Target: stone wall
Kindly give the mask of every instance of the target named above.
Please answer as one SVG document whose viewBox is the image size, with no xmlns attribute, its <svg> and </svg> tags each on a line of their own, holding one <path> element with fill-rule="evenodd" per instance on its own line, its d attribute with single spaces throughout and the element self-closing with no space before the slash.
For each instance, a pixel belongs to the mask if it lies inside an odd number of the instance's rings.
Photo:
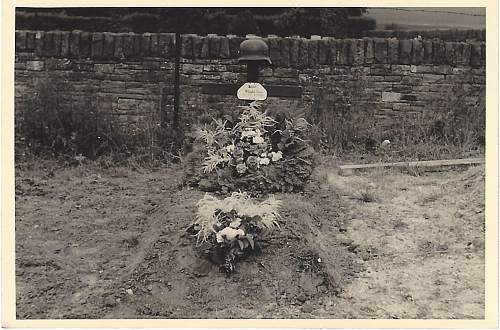
<svg viewBox="0 0 500 330">
<path fill-rule="evenodd" d="M 485 42 L 472 41 L 462 42 L 446 42 L 441 40 L 378 38 L 351 39 L 317 38 L 310 39 L 269 37 L 263 39 L 268 43 L 273 66 L 262 71 L 260 82 L 267 86 L 273 85 L 300 86 L 302 91 L 300 97 L 270 97 L 264 102 L 269 108 L 308 112 L 326 128 L 336 113 L 355 112 L 362 107 L 372 122 L 364 122 L 386 127 L 413 114 L 446 111 L 453 97 L 463 95 L 460 91 L 469 91 L 469 98 L 483 97 L 485 80 Z M 16 31 L 15 91 L 16 95 L 16 107 L 29 106 L 26 101 L 34 94 L 36 84 L 41 81 L 48 81 L 61 98 L 61 103 L 71 104 L 90 98 L 103 109 L 127 122 L 142 123 L 147 119 L 171 121 L 174 107 L 175 34 L 92 33 L 77 31 L 50 32 Z M 214 36 L 182 35 L 180 47 L 180 120 L 185 129 L 204 116 L 212 116 L 231 110 L 233 106 L 240 104 L 235 95 L 203 94 L 203 85 L 209 83 L 233 83 L 239 86 L 245 82 L 246 67 L 237 63 L 239 45 L 244 38 L 233 36 Z"/>
</svg>

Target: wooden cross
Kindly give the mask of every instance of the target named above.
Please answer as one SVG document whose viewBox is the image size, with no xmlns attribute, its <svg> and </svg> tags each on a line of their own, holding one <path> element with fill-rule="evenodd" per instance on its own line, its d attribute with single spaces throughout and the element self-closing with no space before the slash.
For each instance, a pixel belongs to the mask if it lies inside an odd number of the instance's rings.
<svg viewBox="0 0 500 330">
<path fill-rule="evenodd" d="M 258 82 L 259 70 L 266 66 L 271 65 L 271 61 L 268 54 L 269 51 L 266 43 L 257 39 L 247 39 L 240 44 L 240 56 L 237 62 L 246 63 L 247 69 L 247 75 L 246 82 Z M 302 94 L 302 87 L 298 86 L 278 85 L 263 85 L 269 97 L 301 98 Z M 206 83 L 202 85 L 202 94 L 223 95 L 236 95 L 241 85 L 218 83 Z"/>
</svg>

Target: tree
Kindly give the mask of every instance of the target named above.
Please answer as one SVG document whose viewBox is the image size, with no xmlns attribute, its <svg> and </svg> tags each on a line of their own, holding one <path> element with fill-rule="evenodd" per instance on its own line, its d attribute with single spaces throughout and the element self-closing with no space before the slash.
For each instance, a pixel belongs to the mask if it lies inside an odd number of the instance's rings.
<svg viewBox="0 0 500 330">
<path fill-rule="evenodd" d="M 253 14 L 250 10 L 243 10 L 245 11 L 240 11 L 229 21 L 231 22 L 227 31 L 231 34 L 242 35 L 250 34 L 254 34 L 258 35 L 261 34 L 261 30 Z"/>
<path fill-rule="evenodd" d="M 277 19 L 277 29 L 280 35 L 287 35 L 294 34 L 307 37 L 314 34 L 325 36 L 330 36 L 341 37 L 349 35 L 350 26 L 349 21 L 351 16 L 360 17 L 364 11 L 362 8 L 287 8 Z"/>
<path fill-rule="evenodd" d="M 207 8 L 193 7 L 180 8 L 176 7 L 122 7 L 118 8 L 106 7 L 97 8 L 91 7 L 80 7 L 76 8 L 19 8 L 17 12 L 17 29 L 24 29 L 23 24 L 31 27 L 38 24 L 41 30 L 46 29 L 49 25 L 52 29 L 54 24 L 48 24 L 43 21 L 34 21 L 32 13 L 44 13 L 44 15 L 52 15 L 59 21 L 67 20 L 63 28 L 80 29 L 88 28 L 88 25 L 81 25 L 90 18 L 100 18 L 103 26 L 93 26 L 92 31 L 104 31 L 112 26 L 112 32 L 171 32 L 204 34 L 213 33 L 223 35 L 228 33 L 243 36 L 250 33 L 260 35 L 274 34 L 284 36 L 299 35 L 305 37 L 315 34 L 325 36 L 345 37 L 360 34 L 364 30 L 371 29 L 375 27 L 374 20 L 363 17 L 365 9 L 358 7 L 354 8 L 342 7 L 308 7 L 288 8 L 278 7 L 225 8 L 211 7 Z M 48 22 L 51 17 L 44 16 Z M 113 24 L 108 24 L 111 19 Z"/>
</svg>

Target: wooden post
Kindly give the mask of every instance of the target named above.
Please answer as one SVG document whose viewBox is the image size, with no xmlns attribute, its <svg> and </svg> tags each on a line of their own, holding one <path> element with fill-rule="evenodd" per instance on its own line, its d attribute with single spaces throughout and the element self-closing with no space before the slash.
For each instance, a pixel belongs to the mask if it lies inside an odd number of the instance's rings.
<svg viewBox="0 0 500 330">
<path fill-rule="evenodd" d="M 258 82 L 259 66 L 259 64 L 255 62 L 250 62 L 248 63 L 247 64 L 247 82 Z"/>
<path fill-rule="evenodd" d="M 180 68 L 181 46 L 181 36 L 179 32 L 175 32 L 175 56 L 174 79 L 174 105 L 173 124 L 173 128 L 176 133 L 176 139 L 178 140 L 180 136 L 181 130 L 179 126 L 179 112 L 180 84 Z"/>
</svg>

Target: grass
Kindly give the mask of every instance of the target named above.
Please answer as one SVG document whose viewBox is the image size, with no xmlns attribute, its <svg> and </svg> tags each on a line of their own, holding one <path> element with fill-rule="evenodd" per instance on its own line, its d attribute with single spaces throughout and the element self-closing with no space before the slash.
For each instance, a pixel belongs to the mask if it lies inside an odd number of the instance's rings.
<svg viewBox="0 0 500 330">
<path fill-rule="evenodd" d="M 112 113 L 105 105 L 110 103 L 98 96 L 81 98 L 66 94 L 69 87 L 67 82 L 58 82 L 51 79 L 36 79 L 34 85 L 34 92 L 23 101 L 16 104 L 15 137 L 16 162 L 28 162 L 33 159 L 55 159 L 71 166 L 94 160 L 105 166 L 123 165 L 151 167 L 180 161 L 183 146 L 179 145 L 173 128 L 161 121 L 159 114 L 150 109 L 143 109 L 145 114 L 142 119 L 134 123 L 129 123 Z"/>
<path fill-rule="evenodd" d="M 371 202 L 375 202 L 377 199 L 374 193 L 374 192 L 367 190 L 363 190 L 361 191 L 360 192 L 360 200 L 364 202 L 370 203 Z"/>
<path fill-rule="evenodd" d="M 379 96 L 365 92 L 369 86 L 365 76 L 360 77 L 340 87 L 324 85 L 317 87 L 309 120 L 313 123 L 310 139 L 321 152 L 332 155 L 347 162 L 366 163 L 463 158 L 473 157 L 484 154 L 485 140 L 485 86 L 461 84 L 454 85 L 449 92 L 449 97 L 436 99 L 430 102 L 420 111 L 409 111 L 390 120 L 380 108 Z M 387 139 L 392 143 L 385 148 L 381 149 L 381 142 Z M 465 82 L 467 77 L 463 77 Z"/>
</svg>

